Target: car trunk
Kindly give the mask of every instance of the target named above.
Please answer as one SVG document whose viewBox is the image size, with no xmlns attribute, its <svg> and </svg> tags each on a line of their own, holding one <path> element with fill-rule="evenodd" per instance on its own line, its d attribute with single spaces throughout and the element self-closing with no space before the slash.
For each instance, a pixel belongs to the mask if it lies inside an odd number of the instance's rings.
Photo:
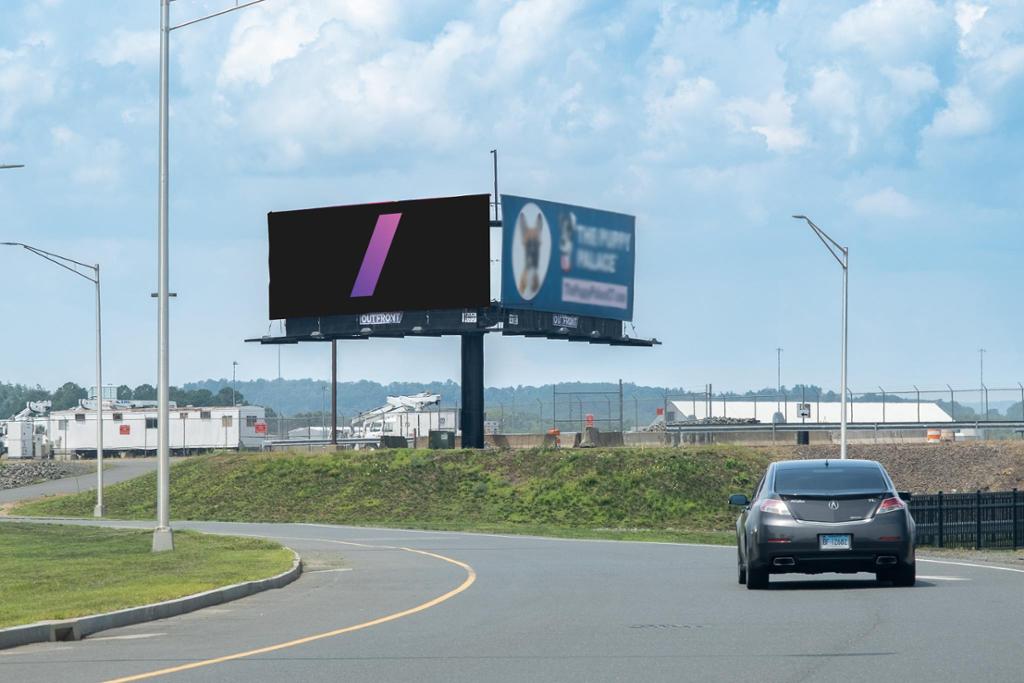
<svg viewBox="0 0 1024 683">
<path fill-rule="evenodd" d="M 805 495 L 781 495 L 794 518 L 803 521 L 834 523 L 857 521 L 870 518 L 882 499 L 881 494 L 848 495 L 833 496 Z"/>
</svg>

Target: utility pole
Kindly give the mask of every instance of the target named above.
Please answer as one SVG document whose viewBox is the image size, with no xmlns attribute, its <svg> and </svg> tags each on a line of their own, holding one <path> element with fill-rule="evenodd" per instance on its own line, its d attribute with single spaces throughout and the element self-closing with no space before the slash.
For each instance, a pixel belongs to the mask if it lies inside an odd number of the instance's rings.
<svg viewBox="0 0 1024 683">
<path fill-rule="evenodd" d="M 101 306 L 100 265 L 81 262 L 19 242 L 4 242 L 0 245 L 21 247 L 95 284 L 95 315 L 96 327 L 95 331 L 96 413 L 97 469 L 97 497 L 94 512 L 94 517 L 104 517 L 105 507 L 103 500 L 104 486 L 103 400 L 102 393 L 102 351 Z M 82 272 L 78 268 L 85 268 L 92 271 L 92 276 Z"/>
<path fill-rule="evenodd" d="M 158 247 L 158 439 L 157 448 L 158 464 L 157 525 L 153 533 L 152 552 L 173 551 L 173 534 L 170 525 L 169 500 L 169 472 L 170 468 L 169 427 L 169 235 L 168 214 L 169 174 L 169 44 L 171 31 L 259 3 L 264 0 L 251 0 L 205 16 L 173 26 L 170 23 L 170 0 L 160 0 L 159 132 Z"/>
<path fill-rule="evenodd" d="M 984 355 L 987 349 L 979 348 L 979 376 L 980 380 L 979 389 L 979 410 L 985 420 L 988 416 L 986 403 L 984 399 L 985 395 L 984 374 Z"/>
<path fill-rule="evenodd" d="M 238 361 L 232 361 L 232 407 L 236 406 L 236 369 L 238 365 Z"/>
<path fill-rule="evenodd" d="M 780 347 L 776 347 L 777 355 L 777 412 L 781 412 L 780 403 L 782 391 L 781 388 L 781 354 L 784 348 Z"/>
<path fill-rule="evenodd" d="M 847 362 L 848 338 L 848 272 L 849 250 L 837 242 L 804 215 L 794 215 L 793 219 L 804 220 L 808 224 L 843 269 L 842 298 L 842 339 L 841 362 L 841 437 L 841 459 L 847 459 Z"/>
</svg>

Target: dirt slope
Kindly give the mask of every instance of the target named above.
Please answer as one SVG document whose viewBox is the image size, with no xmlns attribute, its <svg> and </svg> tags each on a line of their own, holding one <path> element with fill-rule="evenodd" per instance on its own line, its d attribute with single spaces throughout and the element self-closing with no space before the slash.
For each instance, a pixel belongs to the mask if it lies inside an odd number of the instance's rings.
<svg viewBox="0 0 1024 683">
<path fill-rule="evenodd" d="M 1012 440 L 930 444 L 885 444 L 873 445 L 853 444 L 849 446 L 849 457 L 873 459 L 882 463 L 890 473 L 898 487 L 918 493 L 950 492 L 1024 489 L 1024 442 Z M 768 449 L 774 458 L 839 458 L 838 445 L 812 445 L 808 446 L 773 446 Z"/>
</svg>

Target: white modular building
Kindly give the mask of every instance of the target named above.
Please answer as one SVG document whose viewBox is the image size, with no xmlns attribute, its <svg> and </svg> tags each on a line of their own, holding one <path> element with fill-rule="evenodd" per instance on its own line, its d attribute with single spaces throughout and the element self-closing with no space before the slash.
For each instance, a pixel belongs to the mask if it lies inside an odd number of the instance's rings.
<svg viewBox="0 0 1024 683">
<path fill-rule="evenodd" d="M 261 448 L 268 435 L 264 408 L 256 406 L 216 407 L 173 407 L 170 411 L 169 434 L 171 451 L 177 453 L 217 449 Z M 156 452 L 158 431 L 158 414 L 156 406 L 122 407 L 112 402 L 103 410 L 103 443 L 105 454 L 143 454 Z M 54 455 L 93 455 L 96 451 L 96 410 L 80 406 L 74 409 L 53 412 L 45 418 L 36 418 L 35 424 L 45 424 Z"/>
<path fill-rule="evenodd" d="M 775 422 L 798 423 L 837 423 L 841 421 L 842 410 L 840 402 L 793 401 L 712 399 L 708 400 L 699 397 L 695 399 L 673 400 L 668 401 L 666 418 L 669 423 L 696 419 L 727 418 L 742 420 L 754 420 L 768 424 Z M 924 401 L 862 402 L 847 402 L 847 421 L 881 424 L 919 422 L 933 423 L 952 422 L 953 418 L 935 402 Z"/>
</svg>

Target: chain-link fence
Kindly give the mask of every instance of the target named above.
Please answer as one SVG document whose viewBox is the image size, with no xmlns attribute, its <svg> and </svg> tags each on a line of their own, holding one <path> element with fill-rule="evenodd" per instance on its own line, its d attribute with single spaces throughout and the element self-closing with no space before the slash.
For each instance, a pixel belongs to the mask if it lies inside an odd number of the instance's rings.
<svg viewBox="0 0 1024 683">
<path fill-rule="evenodd" d="M 492 430 L 502 433 L 541 433 L 555 426 L 563 431 L 581 431 L 589 421 L 603 431 L 646 431 L 663 429 L 665 424 L 753 422 L 766 423 L 779 422 L 832 423 L 840 420 L 839 392 L 799 385 L 779 391 L 738 393 L 714 391 L 712 384 L 697 392 L 664 392 L 630 385 L 622 390 L 580 391 L 555 387 L 548 398 L 515 399 L 487 404 L 486 417 Z M 881 385 L 873 390 L 847 392 L 847 418 L 849 422 L 902 423 L 955 421 L 959 422 L 1010 423 L 1024 421 L 1024 386 L 1003 386 L 971 388 L 956 388 L 949 385 L 890 389 Z"/>
<path fill-rule="evenodd" d="M 840 397 L 838 392 L 800 385 L 776 391 L 739 393 L 714 391 L 712 384 L 703 391 L 665 391 L 628 384 L 612 384 L 609 390 L 576 389 L 563 385 L 549 389 L 546 397 L 537 397 L 537 390 L 505 391 L 506 399 L 488 402 L 485 411 L 485 432 L 503 434 L 543 434 L 553 427 L 565 432 L 582 431 L 590 423 L 603 432 L 659 431 L 667 424 L 754 422 L 769 424 L 773 422 L 838 423 Z M 848 422 L 903 423 L 947 421 L 996 423 L 1024 421 L 1024 386 L 1002 384 L 991 387 L 968 388 L 939 385 L 892 389 L 882 386 L 869 390 L 848 391 Z M 268 438 L 275 440 L 321 440 L 330 438 L 330 414 L 313 413 L 300 416 L 267 418 Z M 421 436 L 429 429 L 451 430 L 460 418 L 458 403 L 433 407 L 416 417 L 390 416 L 387 429 L 396 435 L 403 435 L 415 428 Z M 338 415 L 339 438 L 361 435 L 350 426 L 351 415 Z"/>
</svg>

